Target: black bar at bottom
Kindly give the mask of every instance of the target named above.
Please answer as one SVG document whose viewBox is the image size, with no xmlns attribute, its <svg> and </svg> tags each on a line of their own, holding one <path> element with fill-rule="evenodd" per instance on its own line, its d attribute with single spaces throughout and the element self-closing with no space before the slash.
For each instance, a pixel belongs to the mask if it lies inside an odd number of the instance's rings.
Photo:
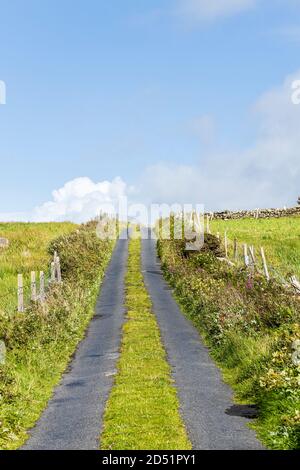
<svg viewBox="0 0 300 470">
<path fill-rule="evenodd" d="M 77 467 L 82 466 L 84 470 L 101 467 L 104 468 L 111 467 L 136 468 L 156 466 L 160 465 L 177 467 L 196 466 L 205 469 L 209 468 L 213 465 L 223 466 L 227 464 L 231 466 L 238 464 L 240 470 L 246 465 L 263 465 L 263 468 L 277 468 L 291 464 L 295 464 L 295 467 L 299 463 L 300 453 L 297 451 L 292 452 L 286 451 L 0 451 L 0 468 L 4 468 L 4 464 L 19 464 L 23 466 L 27 464 L 31 465 L 31 468 L 50 466 L 66 466 L 74 463 Z"/>
</svg>

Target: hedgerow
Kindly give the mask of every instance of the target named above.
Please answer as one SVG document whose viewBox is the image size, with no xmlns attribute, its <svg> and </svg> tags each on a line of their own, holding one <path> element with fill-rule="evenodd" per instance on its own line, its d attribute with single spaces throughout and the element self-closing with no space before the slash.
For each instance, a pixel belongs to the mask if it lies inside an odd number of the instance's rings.
<svg viewBox="0 0 300 470">
<path fill-rule="evenodd" d="M 267 282 L 260 274 L 244 269 L 238 269 L 218 259 L 222 254 L 218 239 L 212 235 L 206 234 L 204 246 L 200 252 L 185 252 L 185 241 L 169 240 L 159 240 L 158 245 L 158 252 L 161 258 L 164 272 L 184 310 L 199 329 L 210 347 L 212 355 L 224 371 L 224 378 L 235 388 L 237 400 L 256 404 L 258 411 L 258 419 L 252 424 L 267 446 L 274 449 L 300 449 L 300 361 L 295 360 L 299 351 L 300 327 L 300 298 L 275 281 Z"/>
</svg>

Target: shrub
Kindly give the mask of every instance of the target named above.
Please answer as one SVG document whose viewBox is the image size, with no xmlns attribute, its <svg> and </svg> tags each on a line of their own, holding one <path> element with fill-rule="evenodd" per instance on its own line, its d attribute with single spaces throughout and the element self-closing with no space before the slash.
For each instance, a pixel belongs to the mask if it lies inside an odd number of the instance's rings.
<svg viewBox="0 0 300 470">
<path fill-rule="evenodd" d="M 234 388 L 239 399 L 256 403 L 260 411 L 260 416 L 255 426 L 265 443 L 272 448 L 281 449 L 294 449 L 299 447 L 299 416 L 298 411 L 300 407 L 300 366 L 292 361 L 292 342 L 300 338 L 299 322 L 300 318 L 300 306 L 299 297 L 294 295 L 276 282 L 267 282 L 261 275 L 252 273 L 244 269 L 240 270 L 219 261 L 220 251 L 216 237 L 206 235 L 204 247 L 200 252 L 187 254 L 184 250 L 184 242 L 158 240 L 158 252 L 161 259 L 164 272 L 184 310 L 203 334 L 211 348 L 211 352 L 223 369 L 226 377 Z"/>
</svg>

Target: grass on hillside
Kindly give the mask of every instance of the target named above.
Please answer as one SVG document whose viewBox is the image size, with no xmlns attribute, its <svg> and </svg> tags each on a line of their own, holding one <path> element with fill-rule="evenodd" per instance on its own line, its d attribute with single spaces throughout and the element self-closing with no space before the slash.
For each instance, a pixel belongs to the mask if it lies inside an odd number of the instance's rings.
<svg viewBox="0 0 300 470">
<path fill-rule="evenodd" d="M 100 283 L 102 279 L 113 248 L 113 243 L 99 240 L 96 235 L 96 226 L 90 224 L 52 240 L 50 248 L 44 239 L 43 250 L 32 245 L 31 250 L 37 253 L 37 262 L 46 261 L 52 252 L 57 249 L 61 259 L 63 285 L 53 285 L 48 293 L 46 305 L 31 305 L 24 314 L 0 314 L 0 340 L 4 340 L 7 350 L 6 365 L 0 365 L 0 449 L 18 449 L 28 437 L 27 432 L 35 423 L 46 406 L 49 399 L 79 341 L 83 338 L 85 330 L 93 314 Z M 35 234 L 35 240 L 39 246 L 40 227 L 31 227 L 30 232 Z M 45 238 L 50 239 L 51 228 L 47 226 Z"/>
<path fill-rule="evenodd" d="M 267 260 L 273 275 L 272 267 L 282 276 L 286 278 L 296 274 L 300 279 L 300 217 L 294 216 L 292 217 L 261 219 L 249 219 L 229 220 L 225 221 L 221 220 L 215 220 L 211 222 L 211 227 L 214 234 L 218 232 L 224 239 L 224 232 L 227 230 L 231 245 L 230 257 L 233 257 L 233 241 L 235 237 L 240 243 L 240 255 L 242 258 L 242 244 L 245 243 L 255 246 L 257 254 L 262 245 L 265 249 Z"/>
<path fill-rule="evenodd" d="M 104 421 L 104 429 L 101 439 L 102 449 L 109 450 L 180 450 L 191 449 L 191 445 L 187 437 L 186 432 L 179 413 L 179 403 L 164 349 L 162 345 L 159 330 L 152 309 L 151 301 L 145 287 L 141 270 L 141 240 L 130 240 L 128 270 L 126 278 L 126 303 L 128 311 L 127 320 L 123 329 L 123 340 L 116 381 L 107 404 Z"/>
<path fill-rule="evenodd" d="M 0 323 L 1 321 L 1 311 L 7 314 L 14 314 L 17 308 L 17 274 L 23 274 L 24 280 L 24 296 L 27 304 L 30 297 L 30 271 L 44 271 L 46 275 L 49 275 L 49 269 L 50 255 L 47 249 L 50 241 L 61 235 L 68 234 L 76 228 L 76 225 L 69 223 L 42 223 L 38 224 L 30 223 L 0 223 L 0 237 L 8 239 L 10 244 L 8 248 L 0 248 Z"/>
</svg>

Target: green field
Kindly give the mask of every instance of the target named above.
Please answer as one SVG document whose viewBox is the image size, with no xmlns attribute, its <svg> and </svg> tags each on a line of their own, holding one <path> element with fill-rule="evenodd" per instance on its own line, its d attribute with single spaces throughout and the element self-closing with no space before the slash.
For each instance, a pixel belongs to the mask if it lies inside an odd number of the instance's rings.
<svg viewBox="0 0 300 470">
<path fill-rule="evenodd" d="M 15 312 L 17 307 L 17 274 L 23 274 L 25 286 L 25 300 L 29 300 L 30 274 L 31 271 L 44 271 L 48 276 L 50 257 L 47 250 L 50 241 L 61 235 L 69 233 L 77 226 L 71 223 L 43 223 L 39 224 L 29 223 L 0 223 L 0 237 L 5 238 L 9 240 L 9 247 L 0 249 L 0 312 L 11 313 Z"/>
<path fill-rule="evenodd" d="M 271 274 L 276 272 L 285 277 L 296 275 L 300 278 L 300 217 L 286 217 L 286 218 L 225 220 L 227 221 L 217 220 L 212 220 L 211 225 L 212 234 L 220 233 L 221 238 L 224 238 L 224 233 L 226 230 L 230 243 L 230 249 L 229 256 L 233 257 L 233 241 L 236 237 L 240 245 L 240 257 L 242 257 L 242 244 L 246 243 L 255 247 L 257 254 L 262 245 L 265 249 L 267 260 L 271 270 Z"/>
</svg>

